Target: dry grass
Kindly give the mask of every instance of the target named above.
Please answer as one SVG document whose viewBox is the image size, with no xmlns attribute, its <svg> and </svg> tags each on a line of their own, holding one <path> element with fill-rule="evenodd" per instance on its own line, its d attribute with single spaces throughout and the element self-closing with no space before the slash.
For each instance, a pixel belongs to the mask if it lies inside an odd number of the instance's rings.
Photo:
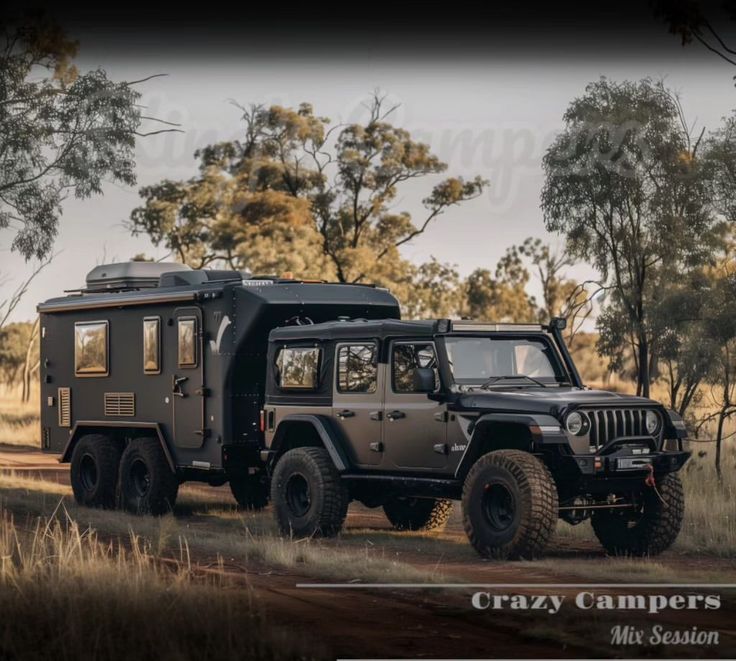
<svg viewBox="0 0 736 661">
<path fill-rule="evenodd" d="M 84 528 L 70 516 L 30 519 L 26 526 L 18 526 L 5 508 L 0 509 L 0 658 L 7 659 L 97 659 L 130 658 L 174 660 L 189 658 L 193 648 L 201 659 L 279 659 L 318 658 L 319 653 L 305 653 L 304 641 L 270 627 L 254 606 L 249 591 L 229 583 L 226 576 L 201 578 L 192 572 L 185 551 L 175 561 L 162 565 L 149 542 L 132 533 L 124 542 L 103 542 L 94 530 Z"/>
<path fill-rule="evenodd" d="M 133 534 L 161 556 L 177 555 L 183 544 L 199 557 L 215 561 L 219 558 L 232 565 L 261 571 L 284 570 L 315 578 L 326 578 L 344 581 L 399 581 L 440 582 L 446 578 L 434 567 L 419 569 L 388 555 L 382 547 L 368 543 L 347 546 L 340 543 L 317 539 L 293 540 L 279 536 L 270 513 L 240 513 L 215 495 L 199 500 L 203 492 L 184 492 L 174 515 L 157 518 L 136 516 L 116 511 L 97 510 L 79 507 L 72 501 L 70 487 L 51 482 L 20 476 L 11 472 L 0 473 L 0 504 L 12 512 L 22 511 L 37 515 L 47 515 L 62 503 L 66 517 L 83 527 L 88 527 L 110 536 L 124 539 Z"/>
<path fill-rule="evenodd" d="M 33 447 L 40 447 L 40 422 L 38 398 L 39 398 L 37 385 L 33 391 L 31 400 L 23 404 L 17 391 L 3 387 L 0 391 L 0 444 L 17 445 Z"/>
</svg>

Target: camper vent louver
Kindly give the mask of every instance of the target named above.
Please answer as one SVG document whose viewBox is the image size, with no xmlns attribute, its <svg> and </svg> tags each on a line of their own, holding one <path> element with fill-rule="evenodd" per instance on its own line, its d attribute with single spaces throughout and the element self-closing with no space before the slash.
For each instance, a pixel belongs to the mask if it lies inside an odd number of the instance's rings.
<svg viewBox="0 0 736 661">
<path fill-rule="evenodd" d="M 57 389 L 58 409 L 58 425 L 61 427 L 71 427 L 71 393 L 69 387 L 61 387 Z"/>
<path fill-rule="evenodd" d="M 135 397 L 134 393 L 128 392 L 113 392 L 104 394 L 104 414 L 107 416 L 126 416 L 130 417 L 135 415 Z"/>
</svg>

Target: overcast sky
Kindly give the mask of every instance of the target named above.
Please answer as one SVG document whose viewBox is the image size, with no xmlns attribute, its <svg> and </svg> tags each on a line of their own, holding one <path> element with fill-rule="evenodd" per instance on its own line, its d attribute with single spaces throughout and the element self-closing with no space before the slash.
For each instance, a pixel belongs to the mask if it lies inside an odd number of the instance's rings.
<svg viewBox="0 0 736 661">
<path fill-rule="evenodd" d="M 405 257 L 419 261 L 432 257 L 456 264 L 463 275 L 478 267 L 492 268 L 508 246 L 532 235 L 557 240 L 546 234 L 539 208 L 542 155 L 557 130 L 568 102 L 602 74 L 613 79 L 664 77 L 670 87 L 680 92 L 689 121 L 713 129 L 736 105 L 732 67 L 695 45 L 685 49 L 659 25 L 648 31 L 617 35 L 615 46 L 597 50 L 594 40 L 580 51 L 573 38 L 550 53 L 506 47 L 449 50 L 449 44 L 391 49 L 381 42 L 351 51 L 345 44 L 315 49 L 312 44 L 291 41 L 286 53 L 277 42 L 239 47 L 237 41 L 214 53 L 209 43 L 190 40 L 171 49 L 155 44 L 155 33 L 139 40 L 132 49 L 126 31 L 85 29 L 80 36 L 79 69 L 102 67 L 115 79 L 135 79 L 165 71 L 168 75 L 140 86 L 151 115 L 181 123 L 185 133 L 143 138 L 137 146 L 138 181 L 141 186 L 167 178 L 188 178 L 195 173 L 194 149 L 213 142 L 238 137 L 240 112 L 231 102 L 293 105 L 311 101 L 317 113 L 342 122 L 362 119 L 362 102 L 377 88 L 401 105 L 393 120 L 427 142 L 448 165 L 448 174 L 482 175 L 492 183 L 482 198 L 448 211 L 423 235 L 404 248 Z M 166 250 L 154 248 L 146 238 L 132 238 L 122 225 L 138 202 L 137 189 L 108 185 L 102 197 L 66 203 L 56 246 L 59 255 L 35 282 L 14 315 L 15 320 L 31 319 L 37 302 L 82 285 L 86 273 L 98 262 L 124 260 L 139 252 L 161 258 Z M 10 234 L 0 234 L 0 272 L 9 277 L 0 299 L 29 272 L 30 266 L 8 250 Z M 406 190 L 395 206 L 420 215 L 420 200 L 430 187 L 426 182 Z M 591 271 L 583 264 L 571 274 L 586 277 Z"/>
</svg>

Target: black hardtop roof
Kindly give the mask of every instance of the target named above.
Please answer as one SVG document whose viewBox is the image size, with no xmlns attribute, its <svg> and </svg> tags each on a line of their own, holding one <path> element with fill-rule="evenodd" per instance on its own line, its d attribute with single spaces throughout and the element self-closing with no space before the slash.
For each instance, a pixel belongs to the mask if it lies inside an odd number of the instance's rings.
<svg viewBox="0 0 736 661">
<path fill-rule="evenodd" d="M 399 337 L 431 337 L 438 334 L 471 335 L 478 333 L 546 333 L 547 327 L 537 323 L 524 324 L 518 323 L 499 323 L 465 320 L 434 319 L 426 320 L 374 319 L 339 319 L 334 321 L 308 325 L 281 327 L 271 331 L 269 339 L 274 342 L 356 339 Z"/>
<path fill-rule="evenodd" d="M 431 337 L 437 333 L 438 320 L 403 321 L 396 319 L 366 320 L 361 319 L 340 320 L 308 325 L 280 327 L 271 331 L 269 338 L 271 342 L 286 342 L 293 341 L 357 339 L 383 338 L 396 336 Z"/>
<path fill-rule="evenodd" d="M 250 300 L 256 299 L 265 304 L 284 305 L 317 305 L 332 304 L 336 305 L 335 318 L 339 315 L 339 305 L 361 305 L 386 307 L 385 316 L 398 315 L 398 303 L 393 295 L 386 289 L 371 286 L 336 283 L 318 283 L 293 280 L 244 279 L 227 281 L 213 280 L 176 286 L 148 288 L 137 290 L 113 292 L 77 293 L 50 299 L 37 305 L 40 312 L 58 312 L 89 309 L 136 306 L 144 304 L 190 301 L 207 301 L 227 289 L 234 290 L 236 296 L 243 296 Z"/>
</svg>

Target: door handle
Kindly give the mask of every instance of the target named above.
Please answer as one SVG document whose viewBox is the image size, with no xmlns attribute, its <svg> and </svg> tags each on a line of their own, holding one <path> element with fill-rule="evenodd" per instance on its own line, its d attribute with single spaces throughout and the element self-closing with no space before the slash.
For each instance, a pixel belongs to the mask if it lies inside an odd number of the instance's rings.
<svg viewBox="0 0 736 661">
<path fill-rule="evenodd" d="M 186 397 L 186 395 L 181 389 L 181 384 L 187 381 L 189 377 L 185 376 L 181 377 L 174 375 L 172 377 L 172 395 L 179 397 Z"/>
<path fill-rule="evenodd" d="M 339 411 L 336 415 L 338 418 L 343 419 L 355 416 L 355 412 L 350 410 L 341 410 L 343 411 Z"/>
<path fill-rule="evenodd" d="M 382 411 L 371 411 L 369 415 L 370 419 L 374 421 L 380 421 L 383 419 L 383 415 Z"/>
<path fill-rule="evenodd" d="M 396 410 L 389 412 L 386 416 L 387 420 L 392 421 L 394 421 L 406 417 L 406 413 L 405 413 L 401 411 Z"/>
<path fill-rule="evenodd" d="M 371 442 L 369 446 L 370 451 L 377 452 L 383 452 L 384 448 L 382 442 Z"/>
</svg>

